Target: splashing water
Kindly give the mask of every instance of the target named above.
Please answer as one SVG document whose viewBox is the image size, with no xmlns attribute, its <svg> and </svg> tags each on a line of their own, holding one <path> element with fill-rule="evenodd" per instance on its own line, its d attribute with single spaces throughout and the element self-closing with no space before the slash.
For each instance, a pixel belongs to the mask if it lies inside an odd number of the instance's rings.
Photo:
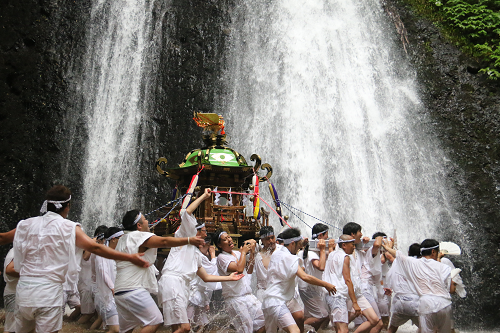
<svg viewBox="0 0 500 333">
<path fill-rule="evenodd" d="M 408 66 L 400 48 L 395 43 L 396 37 L 378 1 L 355 2 L 307 0 L 268 1 L 255 0 L 242 3 L 234 12 L 231 43 L 225 77 L 230 96 L 221 108 L 229 110 L 226 118 L 233 147 L 245 155 L 257 153 L 274 168 L 273 180 L 283 201 L 308 213 L 339 227 L 350 221 L 361 223 L 365 235 L 370 236 L 379 229 L 391 235 L 396 231 L 401 250 L 428 237 L 436 238 L 437 226 L 442 223 L 459 223 L 449 201 L 450 194 L 443 179 L 446 160 L 425 124 L 426 119 L 418 94 L 413 72 Z M 311 230 L 284 208 L 284 213 L 291 216 L 289 224 L 300 227 L 310 237 Z M 317 222 L 299 214 L 311 226 Z M 339 236 L 339 230 L 331 229 L 330 237 Z M 273 218 L 276 227 L 278 220 Z"/>
</svg>

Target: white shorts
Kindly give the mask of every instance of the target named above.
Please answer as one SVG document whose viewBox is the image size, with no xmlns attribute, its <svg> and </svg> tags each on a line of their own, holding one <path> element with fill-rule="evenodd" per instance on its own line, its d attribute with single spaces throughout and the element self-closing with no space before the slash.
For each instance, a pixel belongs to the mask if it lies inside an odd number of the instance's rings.
<svg viewBox="0 0 500 333">
<path fill-rule="evenodd" d="M 341 296 L 334 297 L 327 295 L 326 297 L 326 301 L 328 308 L 330 321 L 333 323 L 339 322 L 340 323 L 349 323 L 348 316 L 347 299 Z"/>
<path fill-rule="evenodd" d="M 163 309 L 164 326 L 168 326 L 185 323 L 189 323 L 187 312 L 189 301 L 189 284 L 184 278 L 172 275 L 163 275 L 159 282 L 161 286 L 159 295 Z"/>
<path fill-rule="evenodd" d="M 251 333 L 265 326 L 265 321 L 263 312 L 261 308 L 261 304 L 255 296 L 251 294 L 241 296 L 225 298 L 226 309 L 232 321 L 237 333 Z"/>
<path fill-rule="evenodd" d="M 419 295 L 413 295 L 409 294 L 407 295 L 395 295 L 393 299 L 391 311 L 392 311 L 391 320 L 391 326 L 399 327 L 411 319 L 413 324 L 418 326 L 418 317 Z"/>
<path fill-rule="evenodd" d="M 60 330 L 62 328 L 63 318 L 63 307 L 59 306 L 55 307 L 23 307 L 19 306 L 18 310 L 15 314 L 16 324 L 16 333 L 27 333 L 35 329 L 36 332 L 52 332 Z"/>
<path fill-rule="evenodd" d="M 437 331 L 441 333 L 448 333 L 451 331 L 452 321 L 452 306 L 450 305 L 437 312 L 428 314 L 422 314 L 419 316 L 420 332 L 423 333 L 433 333 Z"/>
<path fill-rule="evenodd" d="M 5 320 L 4 327 L 4 331 L 7 332 L 16 332 L 16 326 L 15 315 L 16 307 L 15 298 L 16 294 L 9 294 L 4 296 Z"/>
<path fill-rule="evenodd" d="M 77 291 L 77 293 L 70 291 L 64 291 L 63 295 L 64 297 L 64 304 L 66 304 L 68 305 L 70 309 L 74 309 L 75 307 L 80 306 L 80 295 Z"/>
<path fill-rule="evenodd" d="M 325 295 L 322 293 L 318 294 L 318 293 L 309 289 L 299 289 L 299 293 L 304 305 L 304 319 L 311 318 L 324 318 L 328 317 L 328 313 L 327 306 L 325 300 Z"/>
<path fill-rule="evenodd" d="M 373 286 L 368 284 L 362 284 L 361 289 L 362 293 L 364 297 L 369 303 L 370 305 L 374 310 L 379 320 L 381 319 L 381 315 L 377 304 L 377 300 L 374 294 L 373 290 Z M 355 317 L 354 324 L 357 326 L 368 320 L 363 316 Z M 359 299 L 358 301 L 358 306 L 359 304 Z"/>
<path fill-rule="evenodd" d="M 163 322 L 162 315 L 155 302 L 148 291 L 142 288 L 135 290 L 123 294 L 115 295 L 115 301 L 118 313 L 119 320 L 120 332 L 127 332 L 140 325 L 145 326 L 152 326 L 160 324 Z"/>
<path fill-rule="evenodd" d="M 93 314 L 95 311 L 95 306 L 93 296 L 93 292 L 90 290 L 80 290 L 80 296 L 81 314 Z"/>
<path fill-rule="evenodd" d="M 265 318 L 265 326 L 266 332 L 277 332 L 278 328 L 283 330 L 284 328 L 292 325 L 297 325 L 292 315 L 290 310 L 284 302 L 283 304 L 266 308 L 262 310 Z"/>
<path fill-rule="evenodd" d="M 98 312 L 102 319 L 104 325 L 107 326 L 118 326 L 119 324 L 119 320 L 118 313 L 115 301 L 114 299 L 111 299 L 109 303 L 107 304 L 103 304 L 105 303 L 101 300 L 100 302 L 96 302 L 96 308 Z"/>
</svg>

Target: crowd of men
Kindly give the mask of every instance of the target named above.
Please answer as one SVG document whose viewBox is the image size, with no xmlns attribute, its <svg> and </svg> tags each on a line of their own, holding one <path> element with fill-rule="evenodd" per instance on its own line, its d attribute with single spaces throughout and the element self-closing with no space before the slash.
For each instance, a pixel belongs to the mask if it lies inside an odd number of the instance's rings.
<svg viewBox="0 0 500 333">
<path fill-rule="evenodd" d="M 78 224 L 67 219 L 71 204 L 71 193 L 66 187 L 59 185 L 49 190 L 41 210 L 42 215 L 19 222 L 16 229 L 0 235 L 0 244 L 14 243 L 5 260 L 4 273 L 5 332 L 57 332 L 62 328 L 63 314 L 66 305 L 75 310 L 70 316 L 82 325 L 97 317 L 90 328 L 106 327 L 109 332 L 131 332 L 140 325 L 142 333 L 156 332 L 161 325 L 170 326 L 173 333 L 187 333 L 193 328 L 202 331 L 209 321 L 213 308 L 219 309 L 222 302 L 234 329 L 242 333 L 263 332 L 274 333 L 281 329 L 289 333 L 303 333 L 306 327 L 310 333 L 331 324 L 338 333 L 347 333 L 349 323 L 354 322 L 355 332 L 379 333 L 384 326 L 392 333 L 409 320 L 423 333 L 452 332 L 451 294 L 461 282 L 451 262 L 442 256 L 437 240 L 429 239 L 411 246 L 407 255 L 394 249 L 393 241 L 381 232 L 374 234 L 371 241 L 362 235 L 362 226 L 353 222 L 346 223 L 339 239 L 329 239 L 329 226 L 319 223 L 312 228 L 311 246 L 298 229 L 288 228 L 275 237 L 273 227 L 267 226 L 260 229 L 260 244 L 253 239 L 246 240 L 238 250 L 231 236 L 222 229 L 208 236 L 204 223 L 198 223 L 193 213 L 202 202 L 211 196 L 210 188 L 180 212 L 181 224 L 173 237 L 160 237 L 150 232 L 150 224 L 139 210 L 131 210 L 125 214 L 120 228 L 101 226 L 96 229 L 93 238 L 88 237 Z M 158 248 L 172 248 L 160 273 L 155 266 Z M 252 275 L 256 277 L 257 289 L 252 291 Z M 215 245 L 220 252 L 216 256 Z"/>
</svg>

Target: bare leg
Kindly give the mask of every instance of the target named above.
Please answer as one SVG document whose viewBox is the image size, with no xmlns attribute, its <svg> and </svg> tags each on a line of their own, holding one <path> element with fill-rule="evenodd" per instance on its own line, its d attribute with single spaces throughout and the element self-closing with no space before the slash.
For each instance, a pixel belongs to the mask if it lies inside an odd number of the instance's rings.
<svg viewBox="0 0 500 333">
<path fill-rule="evenodd" d="M 394 326 L 391 325 L 388 330 L 388 333 L 396 333 L 398 329 L 398 327 Z"/>
<path fill-rule="evenodd" d="M 96 313 L 91 313 L 93 314 L 82 314 L 78 321 L 77 320 L 78 324 L 84 324 L 88 322 L 94 315 Z"/>
<path fill-rule="evenodd" d="M 140 333 L 155 333 L 159 328 L 162 324 L 161 323 L 156 325 L 152 325 L 144 326 L 140 331 Z"/>
<path fill-rule="evenodd" d="M 102 320 L 100 314 L 98 317 L 91 326 L 90 329 L 91 330 L 95 330 L 100 328 L 102 324 Z"/>
<path fill-rule="evenodd" d="M 373 309 L 374 308 L 370 308 L 363 311 L 362 310 L 362 315 L 368 320 L 359 325 L 355 331 L 355 333 L 368 332 L 378 324 L 380 320 L 379 320 L 377 315 Z"/>
<path fill-rule="evenodd" d="M 335 323 L 334 323 L 336 330 L 337 333 L 348 333 L 348 324 L 346 323 L 337 322 Z"/>
<path fill-rule="evenodd" d="M 282 329 L 286 332 L 289 333 L 300 333 L 300 330 L 298 326 L 296 325 L 292 325 L 288 326 Z"/>
<path fill-rule="evenodd" d="M 172 333 L 188 333 L 190 330 L 190 324 L 188 323 L 180 323 L 182 324 L 178 324 L 172 325 Z M 142 330 L 141 333 L 143 333 Z"/>
<path fill-rule="evenodd" d="M 107 333 L 118 333 L 119 331 L 119 325 L 109 325 L 107 326 L 108 330 Z"/>
<path fill-rule="evenodd" d="M 328 317 L 322 318 L 314 318 L 310 317 L 312 318 L 307 318 L 304 322 L 305 325 L 309 325 L 311 326 L 317 331 L 319 330 L 323 323 L 329 319 Z"/>
<path fill-rule="evenodd" d="M 292 312 L 292 317 L 293 317 L 300 331 L 300 333 L 304 333 L 304 312 L 302 311 L 298 311 L 293 313 Z"/>
<path fill-rule="evenodd" d="M 80 316 L 81 312 L 81 308 L 80 306 L 76 306 L 74 311 L 72 312 L 68 318 L 71 321 L 75 321 Z"/>
<path fill-rule="evenodd" d="M 379 333 L 382 329 L 383 328 L 383 324 L 382 320 L 378 320 L 378 322 L 370 331 L 370 333 Z"/>
</svg>

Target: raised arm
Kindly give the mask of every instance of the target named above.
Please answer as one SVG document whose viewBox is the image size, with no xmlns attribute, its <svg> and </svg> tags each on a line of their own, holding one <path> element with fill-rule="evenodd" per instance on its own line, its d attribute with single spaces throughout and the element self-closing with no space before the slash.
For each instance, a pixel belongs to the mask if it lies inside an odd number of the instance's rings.
<svg viewBox="0 0 500 333">
<path fill-rule="evenodd" d="M 326 243 L 324 239 L 320 239 L 318 242 L 317 246 L 320 250 L 319 259 L 315 259 L 311 261 L 312 265 L 317 269 L 321 271 L 324 271 L 326 263 Z"/>
<path fill-rule="evenodd" d="M 322 287 L 323 287 L 327 290 L 330 295 L 332 295 L 336 293 L 336 289 L 334 285 L 331 284 L 317 278 L 313 276 L 306 274 L 304 270 L 299 266 L 297 272 L 297 276 L 304 281 L 310 284 L 315 285 Z"/>
<path fill-rule="evenodd" d="M 361 315 L 361 310 L 357 302 L 357 299 L 355 295 L 354 288 L 351 277 L 350 270 L 350 260 L 349 256 L 346 255 L 344 258 L 343 268 L 342 272 L 345 284 L 347 285 L 348 289 L 348 294 L 353 304 L 353 307 L 355 311 L 355 315 L 356 317 L 360 315 Z"/>
<path fill-rule="evenodd" d="M 251 245 L 249 244 L 247 245 L 243 245 L 240 249 L 241 255 L 239 260 L 235 262 L 234 261 L 229 264 L 227 270 L 229 272 L 236 272 L 240 274 L 242 274 L 244 271 L 246 267 L 246 255 L 250 250 L 251 252 Z"/>
<path fill-rule="evenodd" d="M 80 248 L 105 258 L 112 259 L 116 260 L 129 261 L 138 266 L 143 268 L 149 267 L 149 263 L 141 258 L 142 254 L 129 254 L 121 252 L 116 251 L 105 245 L 99 244 L 94 241 L 84 233 L 80 226 L 76 226 L 75 232 L 76 236 L 75 245 Z"/>
<path fill-rule="evenodd" d="M 234 272 L 227 276 L 209 275 L 203 267 L 199 267 L 197 273 L 198 276 L 205 282 L 221 282 L 232 281 L 236 281 L 240 279 L 245 275 L 242 274 L 238 274 Z"/>
<path fill-rule="evenodd" d="M 386 251 L 390 253 L 395 259 L 396 257 L 396 250 L 393 249 L 393 242 L 391 240 L 387 240 L 387 238 L 382 244 L 382 245 Z"/>
<path fill-rule="evenodd" d="M 16 230 L 17 229 L 14 229 L 4 233 L 0 233 L 0 245 L 4 245 L 9 244 L 13 242 Z"/>
<path fill-rule="evenodd" d="M 377 237 L 376 237 L 372 247 L 372 257 L 374 257 L 378 255 L 379 254 L 379 250 L 382 245 L 382 243 L 383 237 L 381 236 Z"/>
<path fill-rule="evenodd" d="M 201 203 L 202 202 L 208 198 L 211 197 L 211 189 L 209 188 L 205 188 L 204 193 L 187 207 L 186 209 L 187 213 L 192 214 Z"/>
</svg>

